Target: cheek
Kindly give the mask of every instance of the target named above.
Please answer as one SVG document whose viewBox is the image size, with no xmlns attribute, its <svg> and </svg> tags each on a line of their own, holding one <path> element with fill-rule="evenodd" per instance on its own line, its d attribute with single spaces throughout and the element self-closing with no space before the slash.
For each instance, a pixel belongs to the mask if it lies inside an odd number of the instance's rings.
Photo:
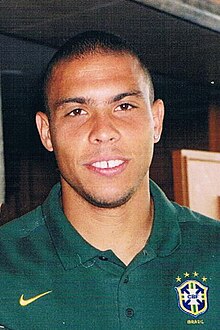
<svg viewBox="0 0 220 330">
<path fill-rule="evenodd" d="M 136 123 L 134 122 L 132 126 L 132 134 L 135 140 L 139 142 L 139 147 L 143 147 L 144 148 L 152 143 L 153 143 L 154 129 L 154 124 L 152 119 L 143 117 L 145 118 L 143 118 Z"/>
<path fill-rule="evenodd" d="M 147 163 L 151 162 L 153 152 L 154 144 L 154 134 L 153 125 L 151 126 L 146 125 L 139 127 L 136 132 L 138 132 L 135 136 L 135 141 L 133 141 L 134 146 L 133 149 L 136 156 L 140 158 L 140 161 L 143 166 Z"/>
<path fill-rule="evenodd" d="M 51 138 L 54 149 L 57 150 L 67 149 L 71 148 L 71 144 L 72 146 L 76 140 L 75 136 L 74 135 L 74 129 L 69 126 L 71 125 L 62 125 L 60 124 L 58 125 L 57 126 L 55 122 L 54 124 L 51 128 Z"/>
<path fill-rule="evenodd" d="M 60 167 L 62 163 L 62 167 L 66 165 L 64 164 L 67 163 L 67 160 L 73 157 L 73 152 L 72 154 L 71 150 L 76 150 L 74 143 L 75 139 L 73 138 L 65 127 L 55 126 L 53 126 L 51 132 L 51 137 L 54 153 L 59 167 Z"/>
<path fill-rule="evenodd" d="M 52 132 L 53 140 L 60 144 L 68 144 L 68 140 L 70 145 L 80 143 L 85 141 L 88 134 L 88 128 L 85 124 L 83 120 L 79 120 L 72 118 L 70 119 L 62 119 L 64 120 L 59 119 L 56 121 L 54 121 L 54 123 L 52 127 Z"/>
</svg>

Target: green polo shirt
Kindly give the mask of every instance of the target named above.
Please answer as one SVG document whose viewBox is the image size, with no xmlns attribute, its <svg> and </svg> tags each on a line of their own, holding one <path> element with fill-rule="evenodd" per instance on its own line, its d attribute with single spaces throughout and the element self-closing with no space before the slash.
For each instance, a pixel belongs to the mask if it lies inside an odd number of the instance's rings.
<svg viewBox="0 0 220 330">
<path fill-rule="evenodd" d="M 219 329 L 220 295 L 220 222 L 207 218 L 169 201 L 157 186 L 151 181 L 151 192 L 155 207 L 154 224 L 150 238 L 144 249 L 139 253 L 127 267 L 109 250 L 102 252 L 88 244 L 73 228 L 63 213 L 60 203 L 60 184 L 54 187 L 44 204 L 28 214 L 5 225 L 0 228 L 0 329 L 22 330 L 37 329 L 45 330 L 72 329 L 133 329 L 177 330 L 186 329 Z"/>
</svg>

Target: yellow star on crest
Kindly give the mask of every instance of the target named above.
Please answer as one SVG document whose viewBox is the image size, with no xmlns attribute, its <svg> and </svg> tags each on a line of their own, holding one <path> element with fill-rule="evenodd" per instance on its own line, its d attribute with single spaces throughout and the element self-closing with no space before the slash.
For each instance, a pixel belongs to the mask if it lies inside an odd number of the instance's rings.
<svg viewBox="0 0 220 330">
<path fill-rule="evenodd" d="M 195 271 L 193 274 L 194 277 L 196 277 L 200 274 Z"/>
<path fill-rule="evenodd" d="M 206 282 L 207 281 L 207 277 L 203 276 L 202 279 L 202 281 Z"/>
<path fill-rule="evenodd" d="M 181 282 L 181 277 L 179 275 L 176 279 L 177 282 Z"/>
<path fill-rule="evenodd" d="M 187 272 L 185 272 L 184 275 L 185 277 L 189 277 L 190 274 Z"/>
</svg>

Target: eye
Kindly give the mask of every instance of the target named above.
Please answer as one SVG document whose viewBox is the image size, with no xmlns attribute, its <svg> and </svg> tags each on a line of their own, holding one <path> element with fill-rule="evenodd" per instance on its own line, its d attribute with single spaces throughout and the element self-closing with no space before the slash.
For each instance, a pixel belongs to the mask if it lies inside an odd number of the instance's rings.
<svg viewBox="0 0 220 330">
<path fill-rule="evenodd" d="M 69 116 L 80 116 L 85 115 L 88 113 L 84 110 L 79 108 L 77 108 L 68 113 Z"/>
<path fill-rule="evenodd" d="M 128 103 L 125 103 L 121 104 L 115 108 L 115 111 L 125 111 L 133 109 L 131 108 L 136 108 L 134 106 Z"/>
</svg>

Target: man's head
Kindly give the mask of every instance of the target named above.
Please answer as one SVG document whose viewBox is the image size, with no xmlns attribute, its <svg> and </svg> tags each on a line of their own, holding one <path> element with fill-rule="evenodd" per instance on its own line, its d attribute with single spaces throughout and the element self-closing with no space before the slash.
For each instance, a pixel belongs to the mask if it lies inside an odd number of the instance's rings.
<svg viewBox="0 0 220 330">
<path fill-rule="evenodd" d="M 54 151 L 60 172 L 63 196 L 67 196 L 77 202 L 87 202 L 100 208 L 114 208 L 125 204 L 135 196 L 145 195 L 149 182 L 149 169 L 152 159 L 154 143 L 158 142 L 161 134 L 163 117 L 163 102 L 159 100 L 153 101 L 151 81 L 148 73 L 134 53 L 122 42 L 117 37 L 103 33 L 91 32 L 91 33 L 79 35 L 60 51 L 54 57 L 47 72 L 46 87 L 47 104 L 50 114 L 39 112 L 36 117 L 38 129 L 44 146 L 50 151 Z M 107 40 L 104 48 L 104 41 L 100 44 L 100 38 Z M 77 40 L 77 48 L 73 41 Z M 99 44 L 96 38 L 99 34 Z"/>
<path fill-rule="evenodd" d="M 147 81 L 149 86 L 149 94 L 151 105 L 154 100 L 154 90 L 151 76 L 147 68 L 144 64 L 140 56 L 130 44 L 126 41 L 115 35 L 108 33 L 100 31 L 88 31 L 79 34 L 68 40 L 55 54 L 52 58 L 48 65 L 47 69 L 45 73 L 44 82 L 44 101 L 47 115 L 48 114 L 49 116 L 50 110 L 48 106 L 47 91 L 47 87 L 51 77 L 54 68 L 59 62 L 63 61 L 67 61 L 71 59 L 81 59 L 87 55 L 92 54 L 128 54 L 132 56 L 137 59 L 146 76 Z"/>
</svg>

